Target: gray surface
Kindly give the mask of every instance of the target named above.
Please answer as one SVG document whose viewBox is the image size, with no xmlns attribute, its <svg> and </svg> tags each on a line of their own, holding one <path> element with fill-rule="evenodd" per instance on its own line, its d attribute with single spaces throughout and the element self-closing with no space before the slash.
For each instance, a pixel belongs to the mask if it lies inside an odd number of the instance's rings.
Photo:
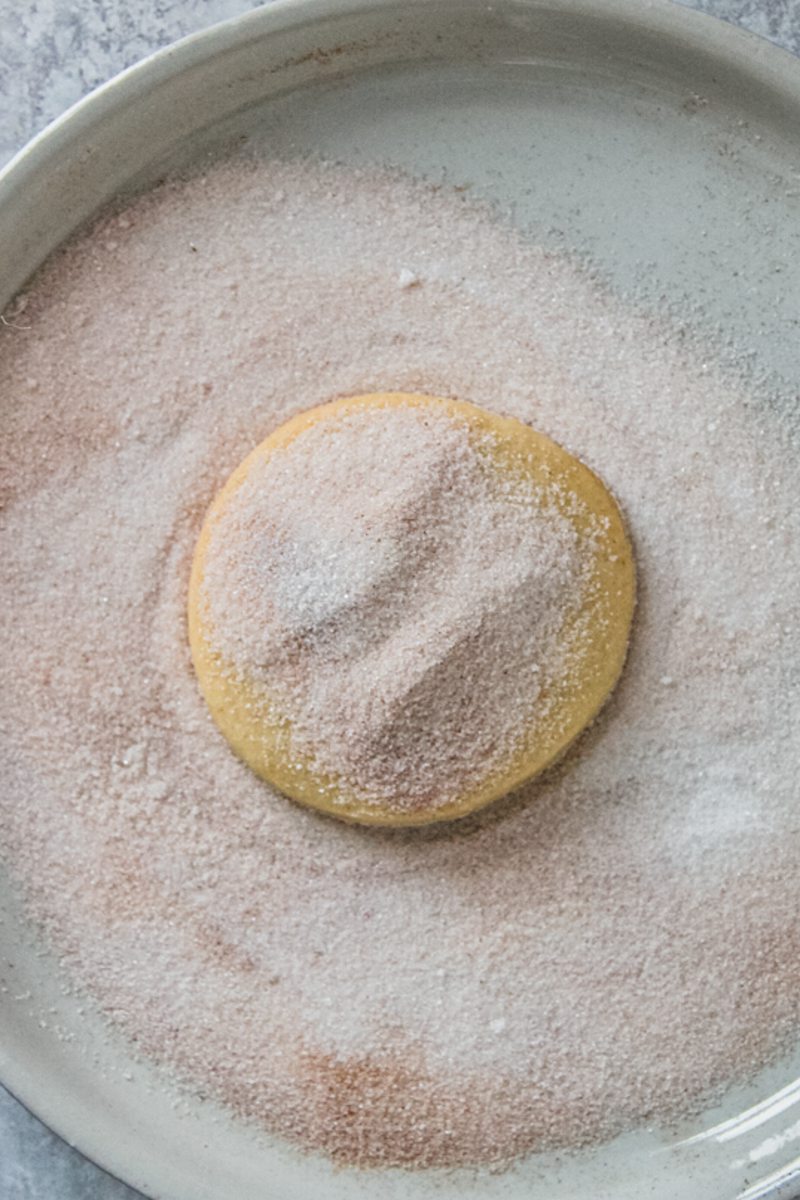
<svg viewBox="0 0 800 1200">
<path fill-rule="evenodd" d="M 258 6 L 247 0 L 126 0 L 80 0 L 77 10 L 73 0 L 0 0 L 0 94 L 4 115 L 0 131 L 0 164 L 6 161 L 26 140 L 87 91 L 154 49 L 195 30 Z M 138 1194 L 106 1175 L 62 1143 L 0 1088 L 0 1200 L 136 1200 Z M 692 6 L 731 20 L 800 54 L 800 0 L 690 0 Z"/>
</svg>

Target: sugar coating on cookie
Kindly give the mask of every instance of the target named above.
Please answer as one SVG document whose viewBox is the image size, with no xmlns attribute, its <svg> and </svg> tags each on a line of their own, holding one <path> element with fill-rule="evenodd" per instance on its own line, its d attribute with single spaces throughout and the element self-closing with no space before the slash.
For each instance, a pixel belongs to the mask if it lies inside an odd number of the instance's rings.
<svg viewBox="0 0 800 1200">
<path fill-rule="evenodd" d="M 380 393 L 332 402 L 301 414 L 272 433 L 238 467 L 213 503 L 195 551 L 189 602 L 190 641 L 198 680 L 217 724 L 235 751 L 260 775 L 292 798 L 346 819 L 377 824 L 418 824 L 461 816 L 505 794 L 559 757 L 602 706 L 620 674 L 628 642 L 635 592 L 633 553 L 616 503 L 594 473 L 556 444 L 524 424 L 461 401 L 399 393 Z"/>
</svg>

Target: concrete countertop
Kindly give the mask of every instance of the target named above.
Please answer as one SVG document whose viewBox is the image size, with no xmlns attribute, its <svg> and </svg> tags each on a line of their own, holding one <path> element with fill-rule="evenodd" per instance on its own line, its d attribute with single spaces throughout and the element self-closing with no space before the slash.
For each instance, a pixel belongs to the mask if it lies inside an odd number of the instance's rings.
<svg viewBox="0 0 800 1200">
<path fill-rule="evenodd" d="M 194 31 L 259 6 L 250 0 L 99 0 L 0 0 L 0 99 L 4 116 L 0 128 L 0 165 L 4 164 L 27 140 L 88 91 L 152 51 Z M 139 1194 L 100 1170 L 54 1136 L 0 1087 L 0 1200 L 139 1200 Z M 688 5 L 733 22 L 800 55 L 800 0 L 681 0 Z"/>
</svg>

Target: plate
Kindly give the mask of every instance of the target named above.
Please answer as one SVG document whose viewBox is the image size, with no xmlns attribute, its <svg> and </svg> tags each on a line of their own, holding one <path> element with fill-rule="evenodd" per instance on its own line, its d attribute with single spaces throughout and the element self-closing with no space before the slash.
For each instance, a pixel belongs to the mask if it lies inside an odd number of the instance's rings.
<svg viewBox="0 0 800 1200">
<path fill-rule="evenodd" d="M 7 301 L 46 255 L 112 195 L 137 188 L 241 140 L 276 155 L 313 152 L 348 164 L 389 163 L 418 176 L 464 186 L 493 201 L 540 242 L 585 254 L 615 289 L 697 312 L 697 321 L 750 347 L 755 371 L 800 388 L 800 63 L 765 43 L 691 11 L 641 0 L 401 0 L 282 0 L 163 50 L 88 97 L 31 143 L 0 176 L 0 253 L 4 266 L 0 305 Z M 88 1156 L 151 1196 L 172 1200 L 227 1200 L 271 1196 L 286 1200 L 385 1198 L 602 1200 L 786 1200 L 800 1193 L 800 1056 L 739 1089 L 720 1108 L 680 1128 L 639 1130 L 602 1147 L 571 1154 L 535 1156 L 504 1173 L 334 1170 L 323 1158 L 298 1153 L 239 1123 L 211 1104 L 169 1089 L 158 1074 L 134 1060 L 103 1022 L 62 993 L 55 965 L 30 936 L 7 888 L 0 892 L 3 910 L 0 1077 L 34 1112 Z"/>
</svg>

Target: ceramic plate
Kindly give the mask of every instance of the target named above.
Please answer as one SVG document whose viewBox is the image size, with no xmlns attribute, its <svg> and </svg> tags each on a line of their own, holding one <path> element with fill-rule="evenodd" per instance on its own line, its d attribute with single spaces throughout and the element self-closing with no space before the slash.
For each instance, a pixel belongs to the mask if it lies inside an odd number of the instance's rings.
<svg viewBox="0 0 800 1200">
<path fill-rule="evenodd" d="M 800 63 L 764 43 L 691 11 L 645 0 L 282 0 L 162 51 L 84 100 L 30 145 L 0 177 L 0 305 L 6 302 L 48 252 L 109 197 L 244 138 L 274 154 L 316 152 L 346 163 L 387 163 L 488 196 L 539 241 L 585 253 L 616 289 L 695 310 L 698 322 L 748 343 L 758 369 L 800 388 Z M 105 1026 L 62 995 L 53 962 L 33 943 L 7 894 L 3 896 L 0 1076 L 22 1101 L 82 1152 L 153 1197 L 175 1200 L 358 1200 L 362 1198 L 524 1200 L 752 1200 L 800 1196 L 800 1059 L 782 1064 L 728 1097 L 725 1106 L 678 1130 L 646 1129 L 581 1154 L 535 1156 L 505 1174 L 369 1172 L 333 1168 L 324 1160 L 288 1149 L 211 1106 L 167 1089 L 157 1074 L 133 1061 Z"/>
</svg>

